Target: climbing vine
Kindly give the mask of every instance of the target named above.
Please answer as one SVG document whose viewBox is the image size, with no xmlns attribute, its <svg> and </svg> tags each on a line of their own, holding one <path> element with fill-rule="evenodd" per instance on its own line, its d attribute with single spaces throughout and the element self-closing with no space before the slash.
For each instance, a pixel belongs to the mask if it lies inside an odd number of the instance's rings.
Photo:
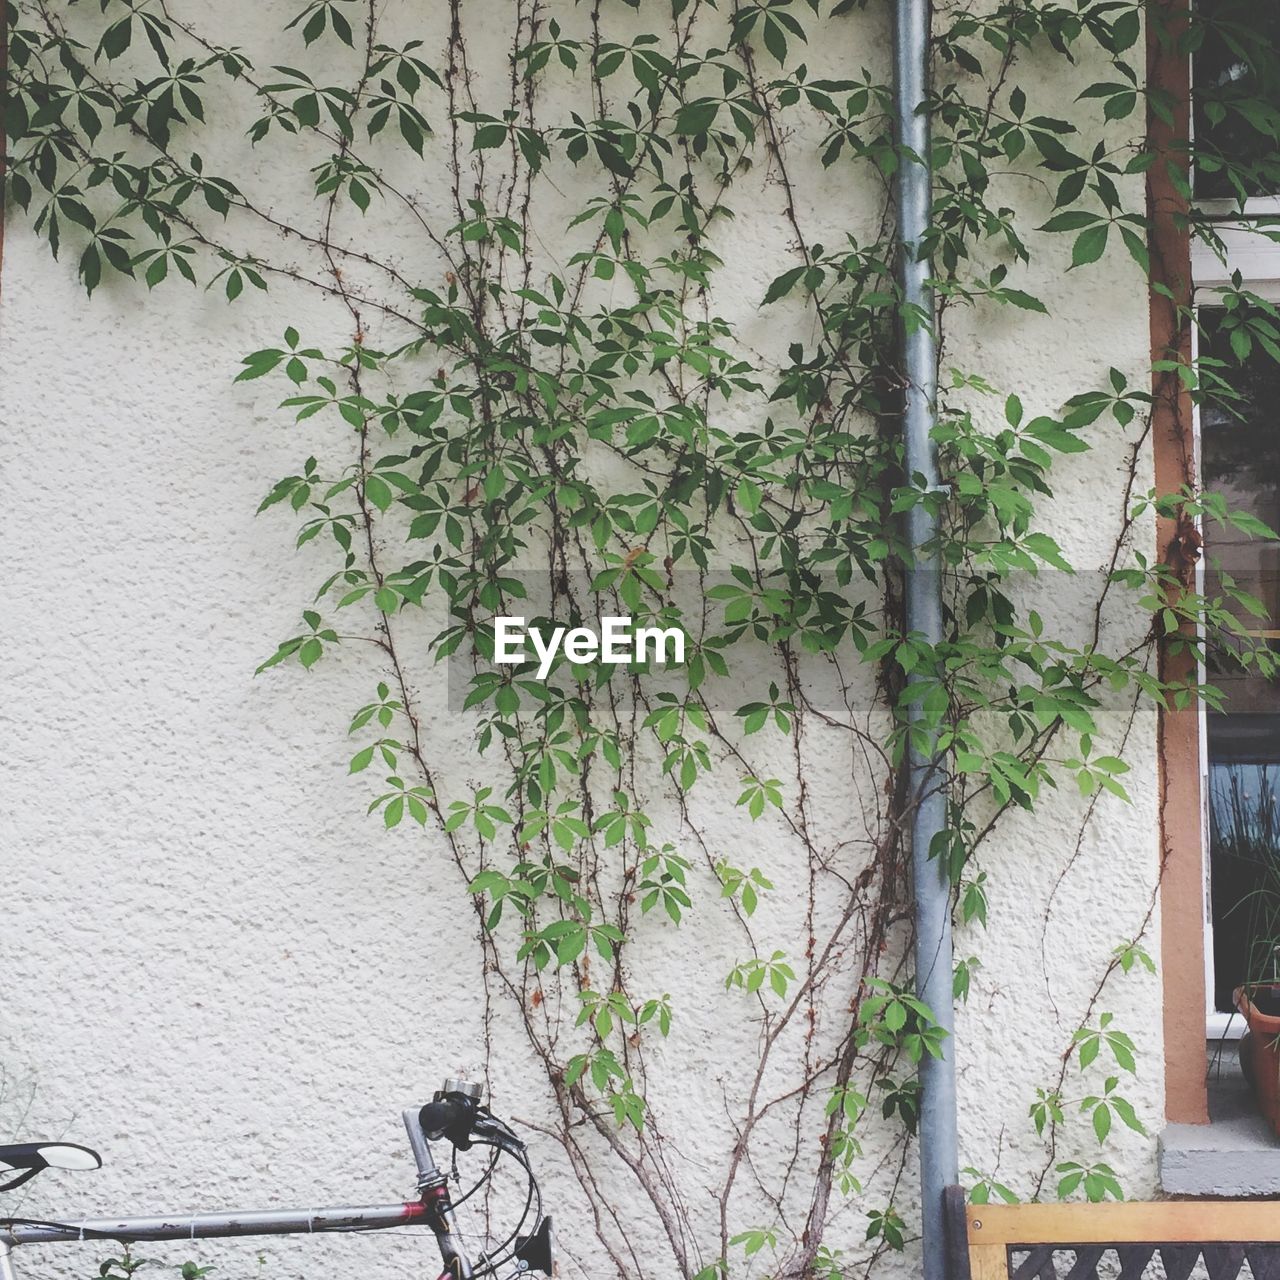
<svg viewBox="0 0 1280 1280">
<path fill-rule="evenodd" d="M 1204 91 L 1201 163 L 1239 204 L 1269 182 L 1276 150 L 1221 140 L 1280 136 L 1264 87 L 1275 53 L 1231 3 L 1198 15 L 1127 0 L 943 2 L 933 12 L 934 316 L 905 305 L 896 282 L 891 180 L 905 156 L 894 141 L 884 5 L 806 0 L 447 4 L 414 16 L 380 0 L 317 0 L 284 13 L 262 51 L 223 43 L 221 26 L 179 0 L 9 0 L 6 110 L 8 198 L 88 290 L 195 285 L 277 317 L 279 339 L 245 356 L 239 381 L 281 388 L 280 423 L 308 423 L 294 474 L 264 478 L 264 507 L 292 511 L 317 584 L 296 631 L 262 665 L 322 673 L 335 648 L 360 654 L 370 694 L 351 720 L 351 772 L 369 778 L 370 809 L 385 828 L 419 827 L 423 864 L 471 907 L 486 1023 L 518 1022 L 594 1234 L 581 1268 L 617 1274 L 836 1276 L 868 1273 L 915 1237 L 907 1155 L 919 1105 L 916 1065 L 946 1046 L 909 973 L 907 747 L 937 741 L 945 762 L 949 826 L 933 851 L 952 876 L 962 946 L 980 950 L 992 892 L 1012 892 L 983 861 L 994 834 L 1074 787 L 1075 861 L 1094 816 L 1127 800 L 1128 755 L 1143 709 L 1219 694 L 1157 662 L 1158 653 L 1218 654 L 1270 676 L 1274 658 L 1244 621 L 1261 606 L 1231 582 L 1205 595 L 1188 571 L 1200 544 L 1150 552 L 1152 517 L 1275 536 L 1212 493 L 1151 489 L 1152 370 L 1100 367 L 1097 383 L 1035 408 L 1035 386 L 998 386 L 974 334 L 1050 325 L 1050 273 L 1152 275 L 1146 177 L 1158 171 L 1189 201 L 1189 143 L 1153 140 L 1177 105 L 1144 82 L 1143 35 L 1186 54 L 1217 40 L 1253 70 Z M 1125 934 L 1076 962 L 1093 977 L 1017 1140 L 1018 1168 L 968 1169 L 973 1198 L 1123 1194 L 1105 1148 L 1146 1123 L 1127 1093 L 1140 1052 L 1106 1005 L 1112 981 L 1148 970 L 1156 872 Z M 546 633 L 618 617 L 685 636 L 684 664 L 582 660 L 496 662 L 495 619 L 516 617 Z M 939 491 L 903 468 L 901 335 L 932 323 L 940 338 Z M 904 627 L 905 514 L 923 505 L 941 516 L 947 634 L 934 645 Z M 1075 572 L 1055 483 L 1092 451 L 1118 467 L 1111 532 L 1075 545 L 1096 572 Z M 1241 285 L 1223 292 L 1236 356 L 1280 352 L 1280 314 Z M 724 1080 L 697 1082 L 717 1136 L 691 1167 L 671 1091 L 690 1069 Z M 715 967 L 725 1058 L 681 1029 L 701 969 Z M 1192 396 L 1231 397 L 1229 369 L 1194 367 L 1176 350 L 1154 364 Z M 309 333 L 308 291 L 341 307 L 342 326 Z M 1170 216 L 1222 252 L 1216 223 L 1187 206 Z M 473 749 L 461 757 L 438 727 L 445 703 Z M 956 966 L 958 1000 L 983 981 L 976 955 Z"/>
</svg>

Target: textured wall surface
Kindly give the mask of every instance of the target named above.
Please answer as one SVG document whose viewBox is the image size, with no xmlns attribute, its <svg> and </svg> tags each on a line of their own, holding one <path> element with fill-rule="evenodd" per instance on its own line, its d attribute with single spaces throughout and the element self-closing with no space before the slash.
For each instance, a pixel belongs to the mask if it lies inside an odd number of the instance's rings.
<svg viewBox="0 0 1280 1280">
<path fill-rule="evenodd" d="M 397 1112 L 427 1096 L 446 1071 L 478 1069 L 488 1037 L 497 1111 L 541 1124 L 552 1106 L 512 1017 L 483 1024 L 473 915 L 431 829 L 388 832 L 365 815 L 369 779 L 347 776 L 346 724 L 373 684 L 363 653 L 344 651 L 307 674 L 293 666 L 255 679 L 254 668 L 295 625 L 324 565 L 314 547 L 295 552 L 290 521 L 253 514 L 268 486 L 309 454 L 340 456 L 341 440 L 276 413 L 279 385 L 231 384 L 243 354 L 276 341 L 285 321 L 319 344 L 343 340 L 348 320 L 338 304 L 283 285 L 230 309 L 215 292 L 106 285 L 87 303 L 68 262 L 54 263 L 17 217 L 7 227 L 0 318 L 0 535 L 6 553 L 0 635 L 0 870 L 6 920 L 0 932 L 0 1136 L 63 1136 L 102 1148 L 107 1166 L 98 1174 L 45 1176 L 13 1211 L 39 1216 L 76 1210 L 376 1201 L 411 1192 L 412 1168 Z M 1078 794 L 1047 794 L 1034 817 L 1008 819 L 983 855 L 993 903 L 988 931 L 960 931 L 956 952 L 983 960 L 958 1022 L 962 1160 L 1027 1192 L 1045 1159 L 1026 1118 L 1036 1086 L 1048 1082 L 1114 945 L 1137 930 L 1149 907 L 1157 859 L 1153 716 L 1116 708 L 1105 733 L 1112 748 L 1127 734 L 1132 805 L 1103 800 L 1089 822 Z M 1102 380 L 1113 364 L 1138 379 L 1146 363 L 1147 319 L 1142 281 L 1125 258 L 1067 275 L 1069 237 L 1023 282 L 1047 300 L 1054 316 L 955 317 L 947 360 L 973 367 L 1041 413 Z M 659 974 L 685 1011 L 660 1053 L 656 1102 L 679 1141 L 693 1186 L 702 1155 L 724 1150 L 723 1098 L 745 1087 L 734 1047 L 751 1047 L 721 990 L 733 943 L 712 933 L 671 941 Z M 762 349 L 787 341 L 786 321 L 756 312 L 763 289 L 788 260 L 780 190 L 762 183 L 723 232 L 717 304 Z M 1050 522 L 1073 562 L 1087 570 L 1104 564 L 1118 529 L 1129 440 L 1100 426 L 1094 453 L 1062 460 Z M 1152 1192 L 1161 1103 L 1159 985 L 1138 973 L 1110 987 L 1102 1004 L 1141 1045 L 1138 1083 L 1128 1091 L 1152 1135 L 1119 1134 L 1106 1155 L 1132 1196 Z M 366 1238 L 263 1244 L 268 1278 L 356 1269 L 371 1280 L 428 1264 L 428 1241 Z M 765 935 L 785 941 L 803 926 L 795 879 L 767 826 L 745 827 L 729 796 L 702 808 L 704 825 L 785 887 L 762 917 Z M 586 1210 L 554 1142 L 531 1138 L 569 1249 L 562 1275 L 604 1274 L 574 1223 Z M 840 228 L 870 217 L 868 196 L 813 166 L 800 215 L 810 226 Z M 468 725 L 447 710 L 441 678 L 422 662 L 419 679 L 431 748 L 467 778 Z M 231 0 L 220 11 L 239 44 L 274 40 L 294 6 Z M 836 766 L 809 779 L 818 823 L 835 833 L 852 821 L 848 781 Z M 265 152 L 239 179 L 286 205 L 306 186 L 305 164 L 284 176 Z M 1033 583 L 1051 623 L 1074 627 L 1097 574 L 1085 584 Z M 145 1252 L 214 1261 L 228 1277 L 256 1274 L 257 1244 Z M 831 1239 L 857 1253 L 865 1230 L 864 1203 L 838 1211 Z M 40 1253 L 44 1274 L 82 1273 L 100 1246 Z M 481 5 L 474 17 L 479 81 L 502 74 L 505 48 L 486 44 Z M 1064 66 L 1045 74 L 1066 115 L 1084 73 Z M 854 64 L 883 59 L 886 34 L 872 14 Z M 1084 1123 L 1069 1120 L 1061 1157 L 1094 1151 Z M 379 246 L 402 262 L 421 250 L 385 228 Z M 638 1193 L 620 1168 L 612 1192 L 625 1205 Z M 583 164 L 568 203 L 601 179 Z M 672 1265 L 655 1251 L 642 1274 L 668 1276 Z M 913 1160 L 897 1200 L 909 1210 Z"/>
</svg>

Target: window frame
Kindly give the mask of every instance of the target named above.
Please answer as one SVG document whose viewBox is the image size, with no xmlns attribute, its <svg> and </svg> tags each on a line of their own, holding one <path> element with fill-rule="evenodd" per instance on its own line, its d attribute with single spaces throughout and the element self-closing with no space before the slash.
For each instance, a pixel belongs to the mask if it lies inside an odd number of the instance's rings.
<svg viewBox="0 0 1280 1280">
<path fill-rule="evenodd" d="M 1232 273 L 1239 271 L 1243 286 L 1264 299 L 1280 305 L 1280 244 L 1269 241 L 1248 230 L 1250 219 L 1280 215 L 1280 195 L 1249 198 L 1242 212 L 1237 202 L 1227 199 L 1206 199 L 1195 201 L 1195 210 L 1219 223 L 1219 232 L 1227 252 L 1225 264 L 1202 240 L 1191 240 L 1192 306 L 1197 313 L 1203 307 L 1212 307 L 1219 289 L 1232 286 Z M 1199 703 L 1200 813 L 1204 908 L 1205 1023 L 1207 1040 L 1217 1042 L 1239 1040 L 1247 1029 L 1237 1012 L 1218 1012 L 1214 998 L 1215 983 L 1209 817 L 1209 772 L 1207 707 Z M 1192 407 L 1194 475 L 1203 476 L 1200 406 Z M 1192 325 L 1192 362 L 1199 360 L 1199 327 Z M 1196 590 L 1204 590 L 1204 562 L 1197 565 Z M 1198 675 L 1204 680 L 1203 664 Z"/>
</svg>

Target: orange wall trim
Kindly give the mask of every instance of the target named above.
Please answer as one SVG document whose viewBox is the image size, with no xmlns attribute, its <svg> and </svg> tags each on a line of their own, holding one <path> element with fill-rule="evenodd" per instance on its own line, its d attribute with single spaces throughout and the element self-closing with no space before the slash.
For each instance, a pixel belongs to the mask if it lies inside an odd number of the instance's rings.
<svg viewBox="0 0 1280 1280">
<path fill-rule="evenodd" d="M 1183 710 L 1161 711 L 1158 722 L 1159 800 L 1161 855 L 1161 970 L 1163 975 L 1166 1119 L 1184 1123 L 1207 1123 L 1205 1031 L 1204 890 L 1200 764 L 1200 713 L 1195 704 Z M 1183 0 L 1150 0 L 1147 28 L 1148 79 L 1151 89 L 1174 105 L 1171 124 L 1149 111 L 1148 130 L 1157 158 L 1148 175 L 1148 211 L 1151 222 L 1151 341 L 1154 360 L 1190 360 L 1192 280 L 1186 200 L 1179 189 L 1187 173 L 1190 126 L 1190 59 L 1177 48 L 1177 33 L 1185 25 Z M 1156 489 L 1165 494 L 1195 481 L 1192 401 L 1175 371 L 1154 374 L 1152 432 Z M 1171 520 L 1157 522 L 1157 553 L 1167 563 L 1177 558 L 1178 530 Z M 1189 656 L 1161 652 L 1161 676 L 1172 680 L 1195 675 Z M 1173 297 L 1165 296 L 1155 286 L 1163 285 Z"/>
</svg>

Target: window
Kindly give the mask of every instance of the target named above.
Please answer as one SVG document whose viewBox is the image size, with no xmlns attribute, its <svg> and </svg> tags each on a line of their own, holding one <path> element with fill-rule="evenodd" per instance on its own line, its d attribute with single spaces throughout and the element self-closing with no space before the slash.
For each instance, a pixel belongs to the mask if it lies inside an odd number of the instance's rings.
<svg viewBox="0 0 1280 1280">
<path fill-rule="evenodd" d="M 1271 135 L 1280 119 L 1280 61 L 1273 52 L 1280 47 L 1280 6 L 1272 0 L 1198 0 L 1197 10 L 1207 21 L 1203 40 L 1194 57 L 1194 124 L 1197 158 L 1194 188 L 1199 199 L 1237 198 L 1272 195 L 1280 191 L 1280 158 Z M 1245 173 L 1229 174 L 1223 162 L 1245 167 Z M 1264 55 L 1256 50 L 1259 33 L 1269 49 Z"/>
<path fill-rule="evenodd" d="M 1243 673 L 1227 661 L 1215 663 L 1211 655 L 1206 677 L 1225 694 L 1221 709 L 1206 712 L 1208 827 L 1212 915 L 1213 1009 L 1224 1014 L 1233 1010 L 1232 991 L 1245 981 L 1262 976 L 1271 958 L 1259 952 L 1258 936 L 1275 932 L 1260 919 L 1261 887 L 1280 888 L 1280 684 L 1257 675 Z M 1201 306 L 1199 360 L 1206 381 L 1220 374 L 1229 387 L 1202 406 L 1199 414 L 1201 467 L 1205 487 L 1222 493 L 1231 509 L 1246 511 L 1271 527 L 1280 524 L 1280 366 L 1266 348 L 1249 336 L 1247 313 Z M 1216 597 L 1231 583 L 1257 598 L 1267 613 L 1261 619 L 1238 609 L 1243 626 L 1269 644 L 1280 643 L 1280 547 L 1213 526 L 1206 530 L 1204 590 Z"/>
<path fill-rule="evenodd" d="M 1199 210 L 1210 218 L 1220 240 L 1219 253 L 1197 243 L 1192 252 L 1198 327 L 1196 352 L 1202 383 L 1213 392 L 1197 410 L 1200 471 L 1205 487 L 1223 494 L 1230 508 L 1249 512 L 1270 527 L 1280 527 L 1280 352 L 1270 334 L 1268 306 L 1280 302 L 1280 244 L 1258 230 L 1280 211 L 1280 147 L 1280 61 L 1252 53 L 1260 26 L 1268 43 L 1280 48 L 1280 4 L 1243 0 L 1199 0 L 1198 10 L 1209 21 L 1194 60 L 1193 114 L 1197 161 L 1193 184 Z M 1206 943 L 1210 1036 L 1241 1029 L 1231 1022 L 1233 990 L 1247 980 L 1264 976 L 1280 959 L 1262 939 L 1280 935 L 1280 923 L 1261 920 L 1263 885 L 1280 891 L 1280 682 L 1238 672 L 1210 658 L 1206 679 L 1225 693 L 1222 708 L 1206 710 L 1202 735 L 1206 760 L 1205 794 L 1209 933 Z M 1248 631 L 1280 650 L 1280 546 L 1211 526 L 1205 529 L 1203 584 L 1206 594 L 1218 595 L 1228 579 L 1263 603 L 1264 618 L 1237 611 Z M 1258 301 L 1248 305 L 1220 291 L 1234 287 L 1238 272 L 1239 285 Z M 1243 172 L 1227 173 L 1226 163 L 1243 166 Z"/>
</svg>

